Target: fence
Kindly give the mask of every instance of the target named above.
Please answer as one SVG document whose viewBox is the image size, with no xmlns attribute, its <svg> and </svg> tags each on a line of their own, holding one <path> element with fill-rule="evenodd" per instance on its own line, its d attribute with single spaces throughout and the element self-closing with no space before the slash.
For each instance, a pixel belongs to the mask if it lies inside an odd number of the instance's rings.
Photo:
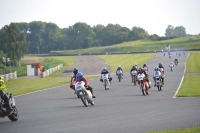
<svg viewBox="0 0 200 133">
<path fill-rule="evenodd" d="M 51 68 L 48 70 L 42 73 L 42 78 L 43 78 L 49 75 L 55 71 L 56 71 L 63 67 L 63 64 L 61 64 L 53 68 Z"/>
<path fill-rule="evenodd" d="M 17 77 L 17 72 L 16 71 L 12 73 L 10 73 L 3 75 L 2 76 L 5 82 L 6 82 L 11 79 L 16 79 Z"/>
</svg>

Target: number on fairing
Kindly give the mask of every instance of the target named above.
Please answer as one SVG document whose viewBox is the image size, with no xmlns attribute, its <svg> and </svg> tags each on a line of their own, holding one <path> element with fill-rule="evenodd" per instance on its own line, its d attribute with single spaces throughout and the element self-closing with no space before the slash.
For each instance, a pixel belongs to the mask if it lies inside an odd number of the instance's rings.
<svg viewBox="0 0 200 133">
<path fill-rule="evenodd" d="M 141 76 L 138 77 L 139 80 L 143 80 L 143 77 Z"/>
<path fill-rule="evenodd" d="M 156 79 L 158 79 L 160 77 L 156 75 Z"/>
<path fill-rule="evenodd" d="M 134 75 L 136 75 L 138 73 L 135 71 L 130 72 Z"/>
<path fill-rule="evenodd" d="M 76 90 L 81 90 L 82 88 L 83 87 L 79 84 L 78 86 L 77 84 Z"/>
</svg>

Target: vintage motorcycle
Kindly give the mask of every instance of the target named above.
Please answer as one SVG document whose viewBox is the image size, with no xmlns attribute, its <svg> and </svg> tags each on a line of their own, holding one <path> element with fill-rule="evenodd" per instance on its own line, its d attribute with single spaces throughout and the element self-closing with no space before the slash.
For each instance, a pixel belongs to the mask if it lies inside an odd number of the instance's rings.
<svg viewBox="0 0 200 133">
<path fill-rule="evenodd" d="M 91 94 L 90 90 L 87 90 L 84 85 L 86 84 L 82 81 L 78 82 L 76 82 L 75 87 L 75 89 L 81 100 L 86 107 L 88 107 L 89 103 L 92 105 L 94 105 L 94 99 L 92 97 L 92 92 Z"/>
<path fill-rule="evenodd" d="M 160 72 L 155 72 L 155 77 L 154 77 L 156 81 L 156 85 L 158 89 L 158 91 L 162 90 L 161 87 L 162 87 L 162 83 L 161 74 L 158 73 Z"/>
<path fill-rule="evenodd" d="M 174 65 L 172 64 L 169 65 L 171 72 L 172 72 Z"/>
<path fill-rule="evenodd" d="M 108 74 L 102 74 L 102 81 L 105 88 L 105 90 L 109 90 L 110 82 L 108 76 Z"/>
<path fill-rule="evenodd" d="M 120 83 L 122 79 L 122 71 L 121 70 L 117 70 L 117 74 L 119 81 Z"/>
<path fill-rule="evenodd" d="M 7 93 L 5 94 L 9 96 L 9 101 L 12 108 L 12 110 L 10 114 L 7 113 L 6 109 L 6 105 L 3 99 L 2 98 L 1 96 L 0 98 L 0 117 L 2 117 L 3 118 L 7 116 L 11 121 L 17 121 L 18 119 L 18 111 L 16 107 L 14 97 L 13 99 L 12 94 Z"/>
<path fill-rule="evenodd" d="M 145 78 L 145 75 L 143 74 L 138 74 L 138 78 L 137 76 L 138 80 L 138 82 L 143 95 L 144 95 L 144 96 L 149 94 L 148 89 L 149 87 L 147 82 Z"/>
<path fill-rule="evenodd" d="M 135 70 L 134 69 L 131 73 L 132 83 L 134 83 L 134 85 L 136 85 L 137 77 L 137 71 Z"/>
</svg>

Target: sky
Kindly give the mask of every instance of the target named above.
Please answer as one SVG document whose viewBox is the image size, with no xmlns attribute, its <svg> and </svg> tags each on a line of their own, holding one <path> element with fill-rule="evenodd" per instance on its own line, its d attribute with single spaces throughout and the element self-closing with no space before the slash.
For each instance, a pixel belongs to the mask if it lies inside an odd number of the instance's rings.
<svg viewBox="0 0 200 133">
<path fill-rule="evenodd" d="M 104 25 L 105 26 L 110 23 L 113 24 L 118 24 L 123 27 L 126 27 L 130 29 L 135 26 L 140 27 L 144 29 L 150 34 L 156 34 L 160 36 L 165 36 L 165 31 L 168 25 L 177 26 L 182 26 L 186 28 L 186 33 L 194 35 L 200 33 L 200 0 L 0 0 L 0 28 L 10 24 L 12 22 L 26 22 L 28 23 L 34 21 L 51 22 L 57 24 L 61 28 L 66 28 L 73 25 L 78 22 L 84 22 L 92 27 L 98 24 Z"/>
</svg>

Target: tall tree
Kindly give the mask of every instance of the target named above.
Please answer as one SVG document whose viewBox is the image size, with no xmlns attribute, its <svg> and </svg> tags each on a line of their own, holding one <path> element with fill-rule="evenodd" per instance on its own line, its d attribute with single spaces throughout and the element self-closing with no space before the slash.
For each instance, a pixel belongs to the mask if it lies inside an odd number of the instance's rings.
<svg viewBox="0 0 200 133">
<path fill-rule="evenodd" d="M 172 25 L 168 25 L 168 27 L 166 29 L 165 33 L 166 37 L 174 36 L 175 35 L 174 32 L 174 27 Z"/>
<path fill-rule="evenodd" d="M 147 31 L 146 32 L 143 28 L 137 27 L 133 27 L 130 33 L 130 39 L 133 40 L 138 40 L 148 38 L 149 35 Z"/>
<path fill-rule="evenodd" d="M 174 31 L 174 35 L 178 37 L 182 37 L 186 36 L 186 31 L 184 27 L 182 26 L 179 26 L 175 27 Z"/>
<path fill-rule="evenodd" d="M 6 53 L 7 58 L 9 57 L 13 61 L 19 61 L 24 55 L 25 54 L 27 53 L 28 47 L 28 43 L 26 42 L 26 38 L 25 34 L 21 32 L 17 25 L 18 24 L 11 23 L 9 26 L 7 25 L 3 27 L 3 28 L 5 35 L 4 47 L 5 47 L 4 53 Z"/>
</svg>

